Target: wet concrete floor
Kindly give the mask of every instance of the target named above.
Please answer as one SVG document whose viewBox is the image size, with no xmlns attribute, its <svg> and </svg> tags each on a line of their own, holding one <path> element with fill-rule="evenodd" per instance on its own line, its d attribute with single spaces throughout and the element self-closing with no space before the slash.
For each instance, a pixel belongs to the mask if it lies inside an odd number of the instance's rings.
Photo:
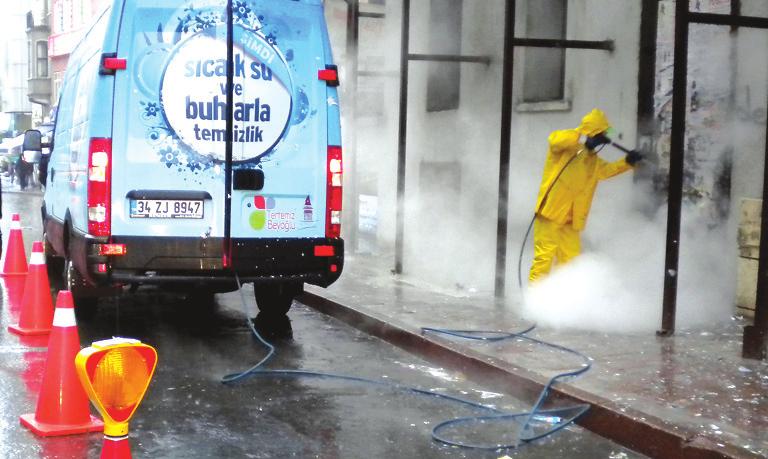
<svg viewBox="0 0 768 459">
<path fill-rule="evenodd" d="M 581 351 L 594 359 L 592 371 L 565 386 L 602 398 L 608 409 L 620 414 L 632 411 L 638 424 L 653 422 L 670 431 L 679 431 L 685 443 L 702 443 L 727 457 L 768 457 L 768 363 L 741 358 L 741 339 L 744 320 L 734 319 L 728 323 L 714 325 L 707 329 L 679 330 L 674 336 L 666 338 L 638 334 L 629 335 L 537 328 L 532 336 Z M 454 328 L 518 331 L 531 325 L 516 314 L 514 304 L 500 303 L 481 295 L 439 293 L 410 282 L 405 278 L 385 274 L 388 268 L 381 260 L 357 256 L 347 258 L 345 273 L 338 282 L 327 289 L 309 288 L 310 292 L 417 334 L 423 326 Z M 572 364 L 572 358 L 565 354 L 523 342 L 487 344 L 441 340 L 477 353 L 483 358 L 548 377 Z"/>
<path fill-rule="evenodd" d="M 451 448 L 430 440 L 431 427 L 446 419 L 482 414 L 481 410 L 388 387 L 322 378 L 257 376 L 232 385 L 222 385 L 221 376 L 249 368 L 264 355 L 264 347 L 253 338 L 245 322 L 239 294 L 218 295 L 215 305 L 201 303 L 194 298 L 149 289 L 102 301 L 97 316 L 79 323 L 81 344 L 116 335 L 138 338 L 158 348 L 160 363 L 148 393 L 131 424 L 131 444 L 135 457 L 169 458 L 284 457 L 354 458 L 425 457 L 501 457 L 504 453 Z M 492 405 L 508 411 L 524 411 L 530 404 L 485 389 L 461 373 L 447 371 L 297 303 L 289 315 L 290 320 L 279 323 L 256 322 L 277 348 L 277 356 L 268 367 L 319 371 L 369 378 L 378 382 L 395 382 Z M 34 411 L 45 361 L 44 342 L 24 341 L 6 331 L 7 325 L 18 317 L 7 301 L 9 291 L 4 288 L 0 319 L 0 458 L 71 458 L 98 457 L 101 446 L 100 434 L 39 439 L 18 424 L 18 415 Z M 628 458 L 643 457 L 578 427 L 571 427 L 551 437 L 506 454 L 513 457 L 552 458 L 559 457 Z M 2 229 L 5 236 L 12 211 L 22 214 L 27 249 L 39 234 L 39 197 L 17 194 L 4 196 Z M 475 442 L 511 441 L 513 427 L 493 425 L 454 432 L 460 439 Z M 244 289 L 248 316 L 256 315 L 250 287 Z"/>
</svg>

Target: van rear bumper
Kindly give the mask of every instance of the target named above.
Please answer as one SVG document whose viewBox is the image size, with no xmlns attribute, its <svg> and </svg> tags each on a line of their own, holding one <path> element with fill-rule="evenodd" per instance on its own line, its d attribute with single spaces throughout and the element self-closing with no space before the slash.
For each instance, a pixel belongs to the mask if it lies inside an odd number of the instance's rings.
<svg viewBox="0 0 768 459">
<path fill-rule="evenodd" d="M 229 269 L 223 266 L 224 238 L 145 237 L 123 236 L 112 236 L 109 242 L 126 245 L 126 255 L 108 257 L 107 264 L 109 268 L 107 273 L 100 274 L 92 267 L 88 270 L 98 283 L 163 283 L 232 284 L 233 273 L 237 273 L 242 282 L 304 282 L 325 287 L 338 280 L 343 268 L 344 243 L 342 239 L 310 238 L 288 239 L 245 239 L 231 238 L 232 258 Z"/>
</svg>

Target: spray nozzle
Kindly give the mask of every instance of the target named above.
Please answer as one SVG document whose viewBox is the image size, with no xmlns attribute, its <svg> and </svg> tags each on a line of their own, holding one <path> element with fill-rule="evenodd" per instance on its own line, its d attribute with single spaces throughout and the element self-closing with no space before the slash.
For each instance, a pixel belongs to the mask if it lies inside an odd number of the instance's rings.
<svg viewBox="0 0 768 459">
<path fill-rule="evenodd" d="M 634 165 L 643 159 L 644 159 L 644 155 L 640 151 L 636 150 L 632 150 L 619 144 L 615 142 L 611 142 L 612 145 L 626 154 L 626 162 L 631 165 Z"/>
</svg>

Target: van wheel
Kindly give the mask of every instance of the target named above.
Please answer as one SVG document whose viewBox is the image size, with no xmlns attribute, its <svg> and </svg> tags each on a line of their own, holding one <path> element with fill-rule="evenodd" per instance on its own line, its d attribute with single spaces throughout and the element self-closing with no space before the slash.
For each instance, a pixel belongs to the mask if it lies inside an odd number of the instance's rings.
<svg viewBox="0 0 768 459">
<path fill-rule="evenodd" d="M 43 233 L 44 252 L 46 267 L 49 279 L 63 279 L 64 263 L 64 258 L 55 255 L 55 253 L 47 238 L 47 233 Z"/>
<path fill-rule="evenodd" d="M 98 298 L 81 295 L 85 289 L 85 282 L 75 267 L 71 259 L 67 258 L 64 261 L 64 288 L 72 293 L 76 316 L 80 319 L 86 320 L 94 317 L 97 311 L 97 304 Z"/>
<path fill-rule="evenodd" d="M 278 284 L 272 284 L 254 285 L 254 294 L 257 306 L 260 312 L 268 317 L 274 317 L 285 316 L 290 309 L 294 298 L 303 292 L 303 283 L 280 283 Z"/>
</svg>

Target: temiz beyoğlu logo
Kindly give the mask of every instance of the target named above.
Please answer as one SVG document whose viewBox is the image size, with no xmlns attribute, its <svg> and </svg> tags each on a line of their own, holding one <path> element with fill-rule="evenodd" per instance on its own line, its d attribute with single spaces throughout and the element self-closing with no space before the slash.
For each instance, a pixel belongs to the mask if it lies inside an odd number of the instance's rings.
<svg viewBox="0 0 768 459">
<path fill-rule="evenodd" d="M 169 125 L 184 144 L 202 155 L 209 155 L 221 161 L 225 160 L 226 98 L 226 41 L 208 31 L 203 31 L 180 43 L 167 65 L 162 81 L 161 96 L 164 112 Z M 281 138 L 289 123 L 292 101 L 290 81 L 285 81 L 288 70 L 281 56 L 269 43 L 257 34 L 247 33 L 247 50 L 236 42 L 233 52 L 234 68 L 233 92 L 234 100 L 233 161 L 246 161 L 269 152 Z"/>
<path fill-rule="evenodd" d="M 254 206 L 256 209 L 250 214 L 249 223 L 254 230 L 261 230 L 265 228 L 267 217 L 267 211 L 275 208 L 275 200 L 273 197 L 255 196 L 254 199 Z"/>
</svg>

